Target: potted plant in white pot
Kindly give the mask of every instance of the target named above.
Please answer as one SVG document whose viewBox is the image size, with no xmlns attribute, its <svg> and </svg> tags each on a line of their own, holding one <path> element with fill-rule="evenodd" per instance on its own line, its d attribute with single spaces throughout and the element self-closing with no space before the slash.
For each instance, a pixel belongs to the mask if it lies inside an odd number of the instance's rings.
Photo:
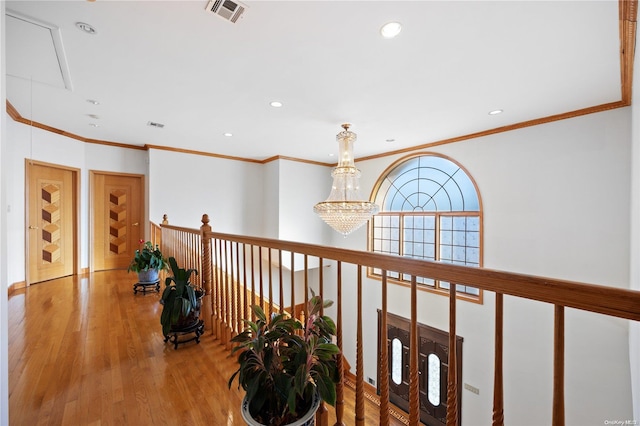
<svg viewBox="0 0 640 426">
<path fill-rule="evenodd" d="M 336 394 L 336 384 L 339 380 L 337 365 L 337 358 L 340 354 L 340 350 L 332 341 L 336 333 L 336 326 L 331 318 L 320 314 L 321 308 L 331 306 L 331 301 L 323 302 L 320 296 L 313 295 L 308 304 L 307 316 L 304 323 L 285 314 L 275 314 L 268 320 L 263 310 L 257 304 L 252 307 L 256 317 L 256 322 L 245 320 L 247 326 L 244 331 L 232 339 L 235 344 L 231 354 L 238 353 L 238 369 L 231 377 L 228 384 L 229 388 L 237 376 L 239 384 L 246 392 L 242 405 L 242 416 L 249 425 L 271 425 L 275 426 L 290 425 L 314 425 L 315 412 L 322 401 L 335 406 Z"/>
<path fill-rule="evenodd" d="M 136 272 L 138 275 L 138 283 L 154 283 L 158 281 L 159 271 L 168 269 L 167 261 L 160 250 L 158 245 L 154 245 L 149 241 L 140 240 L 139 242 L 143 244 L 142 249 L 136 250 L 133 258 L 128 267 L 127 272 Z"/>
</svg>

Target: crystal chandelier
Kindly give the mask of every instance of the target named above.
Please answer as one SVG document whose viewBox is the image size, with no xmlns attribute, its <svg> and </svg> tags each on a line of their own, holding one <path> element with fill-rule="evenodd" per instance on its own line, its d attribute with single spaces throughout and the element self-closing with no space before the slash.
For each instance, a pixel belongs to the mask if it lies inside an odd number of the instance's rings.
<svg viewBox="0 0 640 426">
<path fill-rule="evenodd" d="M 362 198 L 359 192 L 359 185 L 360 171 L 355 167 L 353 153 L 353 144 L 357 138 L 356 134 L 348 130 L 351 124 L 342 124 L 343 130 L 336 136 L 339 146 L 339 162 L 332 172 L 333 182 L 331 192 L 326 201 L 318 203 L 314 206 L 314 212 L 320 216 L 326 223 L 340 233 L 346 236 L 366 223 L 379 209 L 377 205 Z"/>
</svg>

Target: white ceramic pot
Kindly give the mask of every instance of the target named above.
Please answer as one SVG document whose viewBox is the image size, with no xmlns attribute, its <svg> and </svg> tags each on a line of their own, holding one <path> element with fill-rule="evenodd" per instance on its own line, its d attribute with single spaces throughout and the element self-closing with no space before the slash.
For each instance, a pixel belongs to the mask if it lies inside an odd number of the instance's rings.
<svg viewBox="0 0 640 426">
<path fill-rule="evenodd" d="M 318 392 L 316 392 L 311 406 L 307 413 L 303 417 L 296 421 L 292 423 L 287 424 L 286 426 L 315 426 L 315 415 L 320 405 L 321 399 Z M 242 400 L 241 412 L 242 416 L 246 423 L 250 426 L 264 426 L 263 424 L 258 422 L 254 420 L 249 412 L 249 402 L 246 397 Z"/>
<path fill-rule="evenodd" d="M 150 269 L 146 271 L 140 271 L 136 274 L 138 274 L 138 282 L 141 283 L 152 283 L 158 281 L 159 271 L 155 269 Z"/>
</svg>

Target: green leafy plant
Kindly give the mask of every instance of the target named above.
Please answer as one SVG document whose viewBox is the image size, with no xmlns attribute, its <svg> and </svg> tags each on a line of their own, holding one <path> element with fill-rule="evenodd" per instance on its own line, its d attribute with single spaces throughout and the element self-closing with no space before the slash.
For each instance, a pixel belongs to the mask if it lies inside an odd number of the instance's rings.
<svg viewBox="0 0 640 426">
<path fill-rule="evenodd" d="M 189 282 L 190 278 L 193 273 L 198 274 L 197 269 L 185 269 L 178 266 L 175 257 L 170 257 L 169 262 L 173 276 L 167 277 L 165 281 L 166 286 L 161 297 L 160 302 L 163 306 L 160 320 L 164 336 L 168 336 L 173 326 L 189 326 L 198 320 L 199 312 L 199 299 L 203 294 L 202 289 L 194 286 Z"/>
<path fill-rule="evenodd" d="M 135 251 L 135 254 L 128 267 L 127 272 L 138 272 L 147 271 L 151 269 L 154 269 L 159 271 L 168 269 L 167 260 L 162 254 L 157 244 L 155 246 L 149 241 L 139 240 L 140 244 L 144 244 L 142 248 Z"/>
<path fill-rule="evenodd" d="M 337 331 L 332 318 L 320 314 L 321 308 L 331 306 L 333 302 L 327 301 L 323 302 L 320 296 L 314 295 L 308 302 L 307 317 L 303 325 L 300 321 L 283 314 L 273 314 L 269 321 L 259 305 L 251 306 L 256 318 L 256 322 L 245 320 L 246 329 L 232 339 L 235 344 L 231 354 L 238 353 L 239 368 L 230 378 L 228 383 L 229 389 L 237 376 L 239 384 L 246 392 L 246 397 L 249 402 L 249 411 L 254 419 L 264 424 L 273 425 L 283 425 L 293 422 L 305 414 L 310 407 L 314 393 L 318 392 L 322 400 L 331 405 L 335 405 L 336 395 L 336 384 L 339 380 L 337 365 L 337 358 L 340 354 L 340 349 L 331 342 Z"/>
</svg>

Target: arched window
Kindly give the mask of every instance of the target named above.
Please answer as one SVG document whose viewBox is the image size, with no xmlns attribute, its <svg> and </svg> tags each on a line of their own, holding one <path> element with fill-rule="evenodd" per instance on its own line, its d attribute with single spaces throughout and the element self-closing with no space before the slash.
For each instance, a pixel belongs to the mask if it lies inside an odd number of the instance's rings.
<svg viewBox="0 0 640 426">
<path fill-rule="evenodd" d="M 379 180 L 373 200 L 381 207 L 381 212 L 373 217 L 370 234 L 370 247 L 372 251 L 469 266 L 482 266 L 482 215 L 480 198 L 475 184 L 467 172 L 459 165 L 450 159 L 436 154 L 422 154 L 402 161 L 392 166 Z M 425 288 L 444 291 L 449 289 L 449 283 L 418 277 L 418 283 Z M 480 291 L 473 287 L 458 285 L 457 291 L 474 299 L 480 299 Z M 389 271 L 388 277 L 403 282 L 410 282 L 410 277 Z M 373 269 L 372 275 L 380 275 L 380 270 Z"/>
</svg>

